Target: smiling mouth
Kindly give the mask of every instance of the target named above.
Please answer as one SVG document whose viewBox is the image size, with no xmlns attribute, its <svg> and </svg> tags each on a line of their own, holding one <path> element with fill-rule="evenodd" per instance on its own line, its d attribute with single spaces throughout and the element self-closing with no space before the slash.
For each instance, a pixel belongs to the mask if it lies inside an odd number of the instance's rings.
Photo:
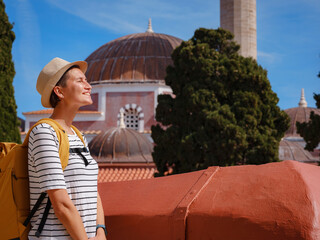
<svg viewBox="0 0 320 240">
<path fill-rule="evenodd" d="M 88 93 L 84 93 L 84 95 L 86 95 L 90 96 L 92 94 Z"/>
</svg>

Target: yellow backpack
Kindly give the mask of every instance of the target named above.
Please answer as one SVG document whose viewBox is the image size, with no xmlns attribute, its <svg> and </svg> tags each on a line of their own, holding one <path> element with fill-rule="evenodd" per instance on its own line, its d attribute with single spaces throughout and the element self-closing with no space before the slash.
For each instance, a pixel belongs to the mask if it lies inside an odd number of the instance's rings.
<svg viewBox="0 0 320 240">
<path fill-rule="evenodd" d="M 35 126 L 42 123 L 46 123 L 52 126 L 56 133 L 59 141 L 59 155 L 63 171 L 68 164 L 69 154 L 69 143 L 68 136 L 60 125 L 52 119 L 46 118 L 40 120 L 29 130 L 23 143 L 22 144 L 10 143 L 0 143 L 0 239 L 20 239 L 27 240 L 30 227 L 29 222 L 26 227 L 24 223 L 29 215 L 30 211 L 28 168 L 28 141 L 30 133 Z M 72 127 L 78 136 L 85 145 L 82 135 L 78 129 L 73 126 Z"/>
</svg>

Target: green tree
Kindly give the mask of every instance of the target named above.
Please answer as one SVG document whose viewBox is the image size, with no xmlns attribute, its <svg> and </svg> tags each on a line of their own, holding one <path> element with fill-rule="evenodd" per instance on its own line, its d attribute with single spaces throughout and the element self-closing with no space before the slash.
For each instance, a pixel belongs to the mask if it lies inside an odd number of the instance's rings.
<svg viewBox="0 0 320 240">
<path fill-rule="evenodd" d="M 320 116 L 316 114 L 312 111 L 310 115 L 310 118 L 309 122 L 299 123 L 298 121 L 296 124 L 297 128 L 297 132 L 303 137 L 306 143 L 305 149 L 309 151 L 313 151 L 318 145 L 320 142 Z M 320 108 L 320 94 L 315 94 L 314 92 L 314 100 L 315 98 L 317 108 Z M 320 77 L 320 72 L 318 75 L 319 79 Z"/>
<path fill-rule="evenodd" d="M 234 35 L 222 29 L 212 30 L 200 28 L 189 41 L 181 42 L 183 43 L 172 52 L 173 65 L 167 68 L 166 84 L 172 88 L 174 96 L 162 95 L 158 96 L 158 105 L 156 111 L 156 119 L 161 125 L 152 126 L 152 137 L 155 143 L 153 158 L 156 164 L 160 176 L 165 174 L 172 167 L 172 174 L 204 169 L 211 165 L 225 166 L 244 164 L 260 164 L 278 161 L 278 151 L 279 143 L 289 125 L 289 119 L 286 113 L 280 110 L 277 105 L 278 101 L 277 95 L 272 91 L 267 76 L 267 72 L 251 58 L 244 58 L 238 54 L 239 46 L 232 40 Z"/>
<path fill-rule="evenodd" d="M 12 31 L 13 25 L 9 22 L 8 17 L 5 11 L 5 5 L 2 0 L 0 0 L 0 141 L 17 142 L 21 142 L 20 135 L 18 127 L 19 123 L 17 116 L 16 108 L 17 108 L 14 97 L 13 79 L 15 74 L 14 65 L 12 60 L 12 56 L 11 52 L 12 48 L 12 44 L 15 38 L 15 33 Z"/>
</svg>

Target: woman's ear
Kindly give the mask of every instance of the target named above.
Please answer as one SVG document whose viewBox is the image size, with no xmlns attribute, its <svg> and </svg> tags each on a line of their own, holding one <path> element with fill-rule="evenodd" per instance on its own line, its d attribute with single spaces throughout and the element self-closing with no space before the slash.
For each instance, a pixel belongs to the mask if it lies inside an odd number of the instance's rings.
<svg viewBox="0 0 320 240">
<path fill-rule="evenodd" d="M 64 96 L 62 92 L 62 90 L 60 86 L 55 86 L 53 89 L 54 92 L 59 98 L 60 99 L 64 98 Z"/>
</svg>

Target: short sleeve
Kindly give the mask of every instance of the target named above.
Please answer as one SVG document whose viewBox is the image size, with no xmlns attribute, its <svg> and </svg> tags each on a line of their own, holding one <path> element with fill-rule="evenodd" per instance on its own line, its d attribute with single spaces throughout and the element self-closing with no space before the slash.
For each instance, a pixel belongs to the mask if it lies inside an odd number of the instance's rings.
<svg viewBox="0 0 320 240">
<path fill-rule="evenodd" d="M 53 128 L 48 124 L 42 123 L 33 128 L 30 134 L 29 141 L 29 158 L 30 158 L 34 173 L 40 186 L 41 192 L 54 189 L 66 189 L 66 185 L 63 172 L 59 155 L 59 143 L 55 132 Z"/>
</svg>

